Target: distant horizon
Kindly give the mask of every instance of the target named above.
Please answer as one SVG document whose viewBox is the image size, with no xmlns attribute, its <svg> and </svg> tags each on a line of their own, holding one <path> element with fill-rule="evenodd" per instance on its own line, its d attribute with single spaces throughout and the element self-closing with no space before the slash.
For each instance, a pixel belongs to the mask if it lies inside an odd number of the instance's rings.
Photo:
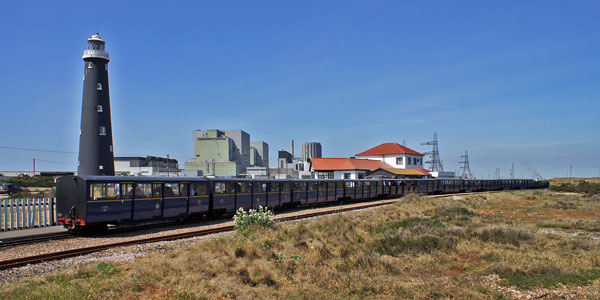
<svg viewBox="0 0 600 300">
<path fill-rule="evenodd" d="M 342 1 L 290 3 L 179 3 L 147 2 L 143 5 L 106 0 L 102 13 L 89 14 L 98 9 L 96 3 L 44 2 L 34 4 L 17 1 L 6 1 L 0 22 L 7 29 L 0 50 L 0 99 L 4 112 L 4 141 L 0 142 L 0 170 L 28 170 L 36 157 L 36 170 L 76 170 L 82 95 L 83 52 L 88 37 L 98 31 L 110 53 L 109 74 L 113 136 L 115 156 L 158 156 L 176 158 L 182 166 L 193 157 L 192 131 L 200 128 L 239 129 L 249 132 L 251 139 L 268 143 L 272 165 L 280 148 L 289 151 L 291 138 L 299 145 L 304 141 L 321 142 L 324 157 L 348 157 L 385 142 L 396 142 L 423 153 L 432 149 L 419 144 L 430 140 L 437 131 L 443 169 L 460 173 L 459 157 L 468 151 L 471 169 L 477 178 L 493 176 L 498 167 L 502 178 L 509 176 L 512 162 L 515 166 L 515 177 L 531 178 L 534 170 L 545 178 L 566 177 L 572 168 L 572 177 L 600 177 L 600 70 L 596 67 L 600 62 L 600 2 L 583 1 L 574 6 L 558 1 L 536 1 L 497 3 L 470 1 L 458 5 L 441 1 L 421 3 Z"/>
</svg>

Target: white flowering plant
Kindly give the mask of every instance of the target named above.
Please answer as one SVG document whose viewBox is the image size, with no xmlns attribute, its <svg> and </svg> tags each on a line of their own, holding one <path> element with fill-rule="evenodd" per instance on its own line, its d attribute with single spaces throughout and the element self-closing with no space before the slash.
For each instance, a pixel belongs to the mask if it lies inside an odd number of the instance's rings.
<svg viewBox="0 0 600 300">
<path fill-rule="evenodd" d="M 251 209 L 246 211 L 241 207 L 237 210 L 234 216 L 234 228 L 239 231 L 246 231 L 250 226 L 270 227 L 274 226 L 273 213 L 266 207 L 259 206 L 257 210 Z"/>
</svg>

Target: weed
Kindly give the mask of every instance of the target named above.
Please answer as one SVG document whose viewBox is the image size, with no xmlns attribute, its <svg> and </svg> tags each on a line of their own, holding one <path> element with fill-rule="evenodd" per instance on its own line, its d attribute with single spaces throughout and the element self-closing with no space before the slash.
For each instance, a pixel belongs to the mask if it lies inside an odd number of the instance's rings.
<svg viewBox="0 0 600 300">
<path fill-rule="evenodd" d="M 273 214 L 269 209 L 265 207 L 259 206 L 258 210 L 251 209 L 248 211 L 246 211 L 241 207 L 237 210 L 234 219 L 234 228 L 239 231 L 247 234 L 254 226 L 263 227 L 271 227 L 274 225 Z"/>
<path fill-rule="evenodd" d="M 386 235 L 378 239 L 376 239 L 373 245 L 377 252 L 381 254 L 395 256 L 402 253 L 411 253 L 415 254 L 424 253 L 429 253 L 438 250 L 444 250 L 453 249 L 456 244 L 456 239 L 449 237 L 440 237 L 440 236 L 427 233 L 421 234 L 414 234 L 406 230 L 400 230 L 398 233 Z"/>
<path fill-rule="evenodd" d="M 459 206 L 439 206 L 435 208 L 435 216 L 443 220 L 468 220 L 477 214 L 467 208 Z"/>
<path fill-rule="evenodd" d="M 106 276 L 110 276 L 115 274 L 119 272 L 119 269 L 115 266 L 112 264 L 106 262 L 102 262 L 98 264 L 96 268 L 101 275 Z"/>
<path fill-rule="evenodd" d="M 414 218 L 409 218 L 395 222 L 385 221 L 380 223 L 371 230 L 376 234 L 384 234 L 398 230 L 400 228 L 410 228 L 418 226 L 442 228 L 446 226 L 439 219 L 431 218 L 424 218 L 416 217 Z"/>
<path fill-rule="evenodd" d="M 578 206 L 573 202 L 568 202 L 560 200 L 559 200 L 555 203 L 547 203 L 546 202 L 545 207 L 550 208 L 566 210 L 569 209 L 574 209 Z"/>
<path fill-rule="evenodd" d="M 492 242 L 506 244 L 511 244 L 515 246 L 519 246 L 521 242 L 529 242 L 534 240 L 535 236 L 534 234 L 524 230 L 510 228 L 510 227 L 499 225 L 494 225 L 481 228 L 477 229 L 472 233 L 475 237 L 485 242 Z"/>
<path fill-rule="evenodd" d="M 528 271 L 507 269 L 498 270 L 497 273 L 504 279 L 503 283 L 506 285 L 511 285 L 516 286 L 521 289 L 529 289 L 535 287 L 552 288 L 556 287 L 560 284 L 567 285 L 572 284 L 580 286 L 587 285 L 593 280 L 600 278 L 600 269 L 596 268 L 576 271 L 577 272 L 566 272 L 556 267 L 542 266 L 544 267 L 538 267 Z"/>
</svg>

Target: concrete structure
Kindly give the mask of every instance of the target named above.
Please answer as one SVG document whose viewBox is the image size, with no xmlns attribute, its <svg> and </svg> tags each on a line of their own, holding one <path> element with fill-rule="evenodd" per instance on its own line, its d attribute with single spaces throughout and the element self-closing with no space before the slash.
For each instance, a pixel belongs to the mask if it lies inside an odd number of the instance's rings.
<svg viewBox="0 0 600 300">
<path fill-rule="evenodd" d="M 105 50 L 105 43 L 97 33 L 88 38 L 88 49 L 84 51 L 83 56 L 84 63 L 83 91 L 78 168 L 78 175 L 115 175 L 114 164 L 113 145 L 110 106 L 108 75 L 109 54 Z"/>
<path fill-rule="evenodd" d="M 454 178 L 456 177 L 455 172 L 443 171 L 445 172 L 430 172 L 432 177 L 437 178 Z"/>
<path fill-rule="evenodd" d="M 175 159 L 152 156 L 148 156 L 146 157 L 115 157 L 115 172 L 117 175 L 128 176 L 179 176 L 179 170 L 178 161 Z"/>
<path fill-rule="evenodd" d="M 267 167 L 262 167 L 250 166 L 252 167 L 247 167 L 246 172 L 246 176 L 250 178 L 268 178 L 269 170 Z"/>
<path fill-rule="evenodd" d="M 269 148 L 268 144 L 262 141 L 250 141 L 250 166 L 264 167 L 268 169 L 269 167 Z"/>
<path fill-rule="evenodd" d="M 322 156 L 322 147 L 320 143 L 316 142 L 302 142 L 301 147 L 301 159 L 304 161 L 310 161 L 311 158 L 321 158 Z"/>
<path fill-rule="evenodd" d="M 384 162 L 394 168 L 411 169 L 417 168 L 419 169 L 423 169 L 423 154 L 401 145 L 397 143 L 385 143 L 355 155 L 357 158 L 377 160 Z"/>
<path fill-rule="evenodd" d="M 197 130 L 193 132 L 194 156 L 193 160 L 185 164 L 185 170 L 200 170 L 206 175 L 233 177 L 245 173 L 247 167 L 252 166 L 264 167 L 268 166 L 268 144 L 261 141 L 253 142 L 251 148 L 250 135 L 242 130 Z"/>
<path fill-rule="evenodd" d="M 392 168 L 382 161 L 365 159 L 349 158 L 312 158 L 312 168 L 314 171 L 314 179 L 361 179 L 366 177 L 369 172 L 382 168 Z"/>
</svg>

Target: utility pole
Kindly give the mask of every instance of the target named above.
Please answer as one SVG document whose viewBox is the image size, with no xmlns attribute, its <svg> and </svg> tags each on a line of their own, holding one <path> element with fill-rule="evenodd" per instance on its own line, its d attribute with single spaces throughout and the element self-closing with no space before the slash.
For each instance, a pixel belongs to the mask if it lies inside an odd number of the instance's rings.
<svg viewBox="0 0 600 300">
<path fill-rule="evenodd" d="M 33 159 L 33 173 L 32 177 L 36 176 L 35 175 L 35 168 L 36 170 L 35 163 L 36 159 L 34 157 Z"/>
<path fill-rule="evenodd" d="M 513 178 L 514 180 L 514 163 L 512 163 L 511 171 L 510 175 L 512 180 Z"/>
<path fill-rule="evenodd" d="M 463 161 L 459 162 L 463 164 L 460 168 L 462 169 L 462 173 L 460 177 L 464 179 L 473 177 L 472 173 L 470 169 L 467 150 L 465 150 L 465 154 L 460 157 L 463 158 Z"/>
<path fill-rule="evenodd" d="M 570 166 L 569 177 L 572 177 L 572 174 L 573 166 Z"/>
<path fill-rule="evenodd" d="M 444 172 L 443 166 L 439 156 L 439 151 L 437 137 L 437 133 L 434 133 L 433 140 L 428 142 L 421 143 L 421 145 L 431 145 L 433 149 L 432 150 L 431 152 L 425 152 L 424 154 L 429 156 L 431 157 L 431 161 L 427 161 L 424 163 L 427 163 L 431 165 L 430 169 L 432 169 L 429 171 L 436 172 Z"/>
<path fill-rule="evenodd" d="M 171 155 L 167 154 L 167 177 L 170 177 L 170 156 Z"/>
</svg>

